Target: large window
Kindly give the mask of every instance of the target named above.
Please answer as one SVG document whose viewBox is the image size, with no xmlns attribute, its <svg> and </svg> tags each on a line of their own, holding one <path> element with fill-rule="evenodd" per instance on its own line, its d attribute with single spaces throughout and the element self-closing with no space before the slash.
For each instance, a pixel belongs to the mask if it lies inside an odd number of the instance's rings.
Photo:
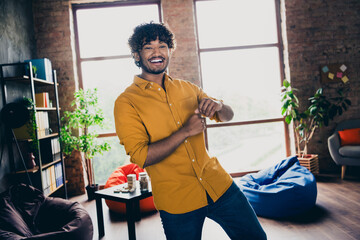
<svg viewBox="0 0 360 240">
<path fill-rule="evenodd" d="M 285 157 L 288 153 L 286 143 L 286 126 L 280 112 L 280 86 L 283 79 L 279 19 L 279 7 L 276 0 L 237 0 L 217 1 L 195 0 L 195 11 L 202 79 L 202 86 L 209 95 L 220 98 L 233 107 L 235 114 L 234 119 L 228 123 L 208 123 L 207 134 L 207 142 L 210 153 L 217 156 L 227 171 L 234 173 L 264 168 Z M 108 127 L 103 130 L 96 130 L 100 135 L 99 141 L 108 141 L 112 146 L 112 150 L 94 158 L 94 165 L 96 182 L 103 184 L 115 168 L 125 163 L 128 159 L 116 136 L 113 117 L 113 106 L 115 98 L 133 81 L 133 76 L 140 73 L 131 56 L 127 41 L 136 25 L 146 22 L 160 22 L 160 0 L 153 0 L 144 4 L 125 2 L 93 4 L 73 4 L 80 88 L 98 88 L 100 105 L 104 112 Z"/>
<path fill-rule="evenodd" d="M 116 137 L 113 114 L 114 102 L 117 96 L 128 86 L 132 83 L 134 75 L 139 74 L 140 70 L 135 65 L 131 55 L 127 42 L 134 28 L 139 24 L 152 21 L 156 22 L 160 22 L 159 1 L 154 1 L 150 4 L 148 0 L 146 4 L 140 4 L 132 5 L 128 3 L 123 4 L 119 3 L 81 5 L 73 5 L 76 34 L 78 65 L 81 87 L 85 89 L 92 88 L 98 88 L 99 103 L 104 112 L 107 128 L 102 130 L 96 129 L 100 136 L 99 141 L 106 141 L 111 144 L 112 150 L 102 155 L 96 156 L 93 160 L 96 182 L 103 185 L 114 169 L 128 161 L 124 148 Z"/>
<path fill-rule="evenodd" d="M 279 18 L 279 8 L 274 0 L 250 0 L 206 1 L 195 1 L 200 60 L 201 64 L 202 84 L 204 89 L 208 94 L 222 99 L 233 108 L 235 115 L 233 120 L 228 123 L 216 124 L 208 122 L 207 136 L 209 152 L 218 157 L 225 169 L 231 173 L 257 170 L 267 167 L 284 158 L 287 154 L 285 131 L 286 127 L 280 112 L 280 100 L 279 96 L 282 79 L 282 66 Z"/>
</svg>

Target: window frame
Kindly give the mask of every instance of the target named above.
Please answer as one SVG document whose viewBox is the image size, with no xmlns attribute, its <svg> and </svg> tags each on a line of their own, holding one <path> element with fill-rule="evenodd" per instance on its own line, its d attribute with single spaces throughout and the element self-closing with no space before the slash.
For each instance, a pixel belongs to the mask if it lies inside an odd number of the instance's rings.
<svg viewBox="0 0 360 240">
<path fill-rule="evenodd" d="M 130 2 L 119 2 L 97 3 L 86 3 L 72 4 L 73 21 L 75 42 L 76 63 L 79 88 L 83 90 L 84 83 L 83 85 L 82 66 L 81 68 L 83 62 L 92 61 L 98 61 L 119 59 L 132 58 L 132 54 L 118 55 L 110 56 L 106 57 L 102 56 L 98 57 L 88 57 L 82 58 L 80 54 L 80 47 L 78 26 L 77 17 L 77 11 L 87 9 L 93 9 L 117 7 L 136 6 L 143 5 L 151 5 L 156 4 L 158 7 L 159 19 L 161 23 L 162 21 L 161 0 L 134 0 Z M 115 137 L 117 136 L 115 132 L 111 132 L 107 133 L 99 133 L 97 138 Z"/>
<path fill-rule="evenodd" d="M 280 0 L 273 0 L 275 5 L 276 16 L 277 38 L 277 42 L 268 44 L 244 45 L 226 47 L 200 48 L 199 37 L 199 28 L 197 16 L 196 2 L 212 1 L 214 0 L 194 0 L 193 3 L 194 7 L 195 27 L 196 35 L 198 36 L 197 41 L 198 56 L 199 60 L 200 78 L 201 87 L 203 87 L 202 67 L 200 54 L 204 52 L 227 51 L 260 48 L 277 47 L 279 56 L 280 78 L 279 89 L 282 85 L 282 79 L 284 79 L 285 74 L 284 63 L 284 59 L 283 52 L 284 50 L 281 31 L 281 17 Z M 248 125 L 253 124 L 270 123 L 275 122 L 283 122 L 284 130 L 285 151 L 287 156 L 291 155 L 290 144 L 290 138 L 289 125 L 285 121 L 285 117 L 280 117 L 278 118 L 261 119 L 255 120 L 230 122 L 206 124 L 206 129 L 211 128 L 223 127 L 240 126 Z M 251 172 L 257 172 L 255 171 L 248 172 L 237 172 L 231 173 L 231 177 L 239 177 Z M 208 137 L 207 130 L 205 130 L 205 136 L 206 146 L 208 149 Z"/>
<path fill-rule="evenodd" d="M 73 22 L 74 29 L 75 47 L 77 74 L 79 85 L 83 90 L 82 63 L 88 61 L 97 61 L 118 59 L 131 58 L 131 54 L 123 55 L 118 55 L 106 57 L 101 56 L 99 57 L 93 57 L 81 58 L 80 53 L 79 40 L 79 36 L 76 12 L 79 10 L 95 8 L 101 8 L 125 6 L 147 5 L 152 4 L 157 4 L 160 22 L 162 22 L 162 17 L 161 0 L 136 0 L 129 2 L 120 2 L 98 3 L 85 3 L 72 4 Z M 240 46 L 209 48 L 200 48 L 199 40 L 196 41 L 198 53 L 200 76 L 200 83 L 203 88 L 203 80 L 201 68 L 202 68 L 200 55 L 202 52 L 225 51 L 256 48 L 273 47 L 277 47 L 279 55 L 280 77 L 281 75 L 279 86 L 280 88 L 285 75 L 282 36 L 280 10 L 280 0 L 274 0 L 276 12 L 277 36 L 278 40 L 277 43 Z M 260 119 L 256 120 L 211 124 L 207 124 L 207 128 L 225 127 L 246 125 L 276 122 L 283 122 L 284 128 L 284 132 L 285 150 L 288 157 L 291 153 L 290 146 L 290 136 L 289 127 L 283 116 L 278 118 Z M 196 36 L 199 36 L 198 25 L 196 10 L 196 2 L 205 1 L 211 1 L 209 0 L 193 0 Z M 113 137 L 117 136 L 115 132 L 111 132 L 107 133 L 100 133 L 97 138 Z M 230 174 L 234 177 L 241 176 L 249 172 L 238 172 Z M 205 131 L 205 137 L 206 145 L 208 148 L 208 137 L 206 129 Z"/>
</svg>

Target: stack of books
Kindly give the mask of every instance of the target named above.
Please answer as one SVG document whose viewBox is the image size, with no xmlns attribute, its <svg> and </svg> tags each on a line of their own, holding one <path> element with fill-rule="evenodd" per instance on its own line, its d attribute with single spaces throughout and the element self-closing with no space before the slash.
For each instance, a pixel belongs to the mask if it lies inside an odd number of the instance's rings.
<svg viewBox="0 0 360 240">
<path fill-rule="evenodd" d="M 39 138 L 44 137 L 50 134 L 49 127 L 49 121 L 48 112 L 44 111 L 39 111 L 41 112 L 36 112 L 36 119 L 38 127 L 38 136 Z"/>
<path fill-rule="evenodd" d="M 37 107 L 42 108 L 48 108 L 52 107 L 50 103 L 49 94 L 48 92 L 43 92 L 41 93 L 36 93 L 35 96 L 35 102 Z"/>
<path fill-rule="evenodd" d="M 56 187 L 58 187 L 64 184 L 63 180 L 62 163 L 60 162 L 56 164 L 55 165 L 55 177 Z"/>
<path fill-rule="evenodd" d="M 51 141 L 52 157 L 53 161 L 60 159 L 60 153 L 61 151 L 60 146 L 59 137 L 55 137 L 57 138 L 52 138 Z"/>
<path fill-rule="evenodd" d="M 63 163 L 59 162 L 47 168 L 42 171 L 43 185 L 43 191 L 45 195 L 48 195 L 52 193 L 53 192 L 64 183 L 63 180 L 62 164 Z"/>
</svg>

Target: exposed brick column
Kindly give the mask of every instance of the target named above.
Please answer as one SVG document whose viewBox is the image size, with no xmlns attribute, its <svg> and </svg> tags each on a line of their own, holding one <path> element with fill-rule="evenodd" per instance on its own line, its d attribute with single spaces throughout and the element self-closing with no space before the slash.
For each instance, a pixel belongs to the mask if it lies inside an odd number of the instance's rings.
<svg viewBox="0 0 360 240">
<path fill-rule="evenodd" d="M 61 111 L 70 110 L 70 103 L 73 99 L 73 93 L 77 90 L 78 86 L 76 70 L 73 35 L 72 29 L 73 27 L 71 7 L 69 0 L 55 0 L 51 1 L 41 0 L 34 0 L 33 6 L 35 33 L 37 48 L 37 58 L 47 58 L 51 60 L 53 69 L 57 70 L 57 77 L 59 85 L 58 89 Z M 85 192 L 84 176 L 80 153 L 65 159 L 65 163 L 68 194 L 73 195 L 81 194 Z"/>
<path fill-rule="evenodd" d="M 59 100 L 62 111 L 69 110 L 71 102 L 73 98 L 73 93 L 77 88 L 78 85 L 75 64 L 75 55 L 73 45 L 72 47 L 74 37 L 72 31 L 73 25 L 72 18 L 72 14 L 70 10 L 70 5 L 69 1 L 63 0 L 45 1 L 47 0 L 35 0 L 33 4 L 35 35 L 37 47 L 37 54 L 38 58 L 48 58 L 51 60 L 53 69 L 57 70 L 57 76 L 59 84 Z"/>
<path fill-rule="evenodd" d="M 171 76 L 190 81 L 200 86 L 200 69 L 198 53 L 197 40 L 195 25 L 194 5 L 193 0 L 162 0 L 161 5 L 163 12 L 163 21 L 168 24 L 171 29 L 175 34 L 177 42 L 177 48 L 172 57 L 169 69 Z"/>
</svg>

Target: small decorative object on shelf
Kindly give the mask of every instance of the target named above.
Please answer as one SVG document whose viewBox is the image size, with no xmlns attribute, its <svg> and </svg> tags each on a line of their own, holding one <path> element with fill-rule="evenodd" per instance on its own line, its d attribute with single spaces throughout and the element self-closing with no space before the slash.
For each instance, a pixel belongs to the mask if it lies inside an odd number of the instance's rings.
<svg viewBox="0 0 360 240">
<path fill-rule="evenodd" d="M 33 67 L 35 67 L 37 76 L 38 78 L 49 82 L 53 82 L 52 69 L 52 65 L 50 60 L 46 58 L 41 58 L 43 59 L 35 59 L 25 60 L 25 62 L 31 62 Z M 34 71 L 33 72 L 34 74 Z"/>
<path fill-rule="evenodd" d="M 30 169 L 34 168 L 36 166 L 35 157 L 33 153 L 31 152 L 29 153 L 28 154 L 28 158 L 27 167 Z"/>
</svg>

